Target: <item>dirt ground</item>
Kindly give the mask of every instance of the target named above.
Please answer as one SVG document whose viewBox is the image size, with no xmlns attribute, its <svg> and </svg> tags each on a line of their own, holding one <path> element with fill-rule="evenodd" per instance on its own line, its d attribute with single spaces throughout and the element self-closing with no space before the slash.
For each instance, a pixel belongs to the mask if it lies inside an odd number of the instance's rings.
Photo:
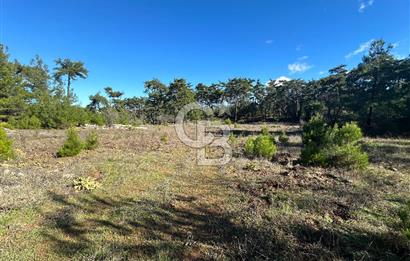
<svg viewBox="0 0 410 261">
<path fill-rule="evenodd" d="M 266 125 L 273 134 L 283 130 L 290 136 L 289 144 L 278 144 L 278 153 L 273 161 L 251 160 L 243 156 L 242 148 L 247 136 L 257 134 L 263 125 L 232 125 L 235 138 L 232 142 L 235 157 L 225 166 L 197 166 L 195 149 L 186 146 L 177 137 L 173 126 L 148 126 L 144 129 L 117 130 L 99 129 L 100 146 L 95 150 L 81 152 L 77 157 L 57 158 L 55 153 L 65 140 L 65 130 L 9 130 L 18 158 L 0 165 L 0 260 L 80 260 L 187 259 L 212 260 L 216 259 L 345 260 L 410 260 L 410 245 L 399 233 L 398 211 L 410 197 L 410 139 L 363 139 L 363 145 L 369 156 L 371 164 L 365 172 L 300 166 L 297 162 L 301 148 L 300 128 L 296 125 L 278 124 Z M 91 192 L 77 191 L 72 187 L 75 177 L 92 177 L 101 186 Z M 85 137 L 90 129 L 79 129 L 81 137 Z"/>
</svg>

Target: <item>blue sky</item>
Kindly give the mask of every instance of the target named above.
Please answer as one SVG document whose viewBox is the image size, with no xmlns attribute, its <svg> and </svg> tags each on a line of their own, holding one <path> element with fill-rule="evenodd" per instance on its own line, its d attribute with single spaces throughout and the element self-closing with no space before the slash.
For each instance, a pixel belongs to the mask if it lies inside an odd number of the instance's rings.
<svg viewBox="0 0 410 261">
<path fill-rule="evenodd" d="M 59 57 L 83 61 L 89 71 L 89 79 L 74 82 L 73 87 L 83 105 L 88 103 L 88 96 L 108 86 L 125 92 L 127 96 L 143 95 L 143 82 L 155 77 L 167 83 L 178 77 L 185 78 L 194 85 L 200 82 L 208 84 L 237 76 L 257 78 L 264 82 L 281 77 L 310 79 L 319 77 L 330 68 L 344 63 L 351 67 L 357 64 L 366 50 L 371 39 L 383 38 L 396 46 L 393 51 L 397 56 L 407 56 L 410 52 L 410 0 L 284 0 L 280 1 L 256 0 L 206 0 L 118 0 L 114 1 L 78 0 L 0 0 L 0 42 L 8 46 L 11 56 L 26 64 L 38 53 L 52 69 L 54 60 Z"/>
</svg>

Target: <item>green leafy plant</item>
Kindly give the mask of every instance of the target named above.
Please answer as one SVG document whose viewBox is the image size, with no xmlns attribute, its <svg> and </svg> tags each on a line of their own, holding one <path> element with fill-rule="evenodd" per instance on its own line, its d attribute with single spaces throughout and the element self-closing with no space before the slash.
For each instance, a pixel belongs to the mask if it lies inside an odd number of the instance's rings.
<svg viewBox="0 0 410 261">
<path fill-rule="evenodd" d="M 88 150 L 93 150 L 98 147 L 99 142 L 99 138 L 97 132 L 95 131 L 93 131 L 89 133 L 86 138 L 84 148 Z"/>
<path fill-rule="evenodd" d="M 356 169 L 363 169 L 367 167 L 368 163 L 368 157 L 366 153 L 362 151 L 360 144 L 358 142 L 362 137 L 361 129 L 354 123 L 348 123 L 339 128 L 337 125 L 331 127 L 327 125 L 322 116 L 316 115 L 303 127 L 302 141 L 304 146 L 301 155 L 301 162 L 307 165 L 317 165 L 325 167 L 333 166 L 334 167 L 344 167 Z"/>
<path fill-rule="evenodd" d="M 7 134 L 4 129 L 5 128 L 0 127 L 0 161 L 4 161 L 13 158 L 15 155 L 12 145 L 13 145 L 13 142 L 8 138 Z"/>
<path fill-rule="evenodd" d="M 79 136 L 77 132 L 74 128 L 69 128 L 67 132 L 67 139 L 63 145 L 59 150 L 57 153 L 58 158 L 59 157 L 65 157 L 74 156 L 80 153 L 81 151 L 84 147 L 84 145 Z"/>
<path fill-rule="evenodd" d="M 275 143 L 275 142 L 272 136 L 264 135 L 260 135 L 256 137 L 257 138 L 252 137 L 247 140 L 244 147 L 245 154 L 250 157 L 262 157 L 267 159 L 271 159 L 276 153 L 277 149 Z"/>
<path fill-rule="evenodd" d="M 288 143 L 289 139 L 289 138 L 284 131 L 280 131 L 282 132 L 280 133 L 278 138 L 280 143 Z"/>
<path fill-rule="evenodd" d="M 164 134 L 165 135 L 162 135 L 160 139 L 162 143 L 167 144 L 169 143 L 169 139 L 168 135 Z"/>
<path fill-rule="evenodd" d="M 90 191 L 96 189 L 100 187 L 100 184 L 94 179 L 90 177 L 78 177 L 73 180 L 73 187 L 78 191 Z"/>
</svg>

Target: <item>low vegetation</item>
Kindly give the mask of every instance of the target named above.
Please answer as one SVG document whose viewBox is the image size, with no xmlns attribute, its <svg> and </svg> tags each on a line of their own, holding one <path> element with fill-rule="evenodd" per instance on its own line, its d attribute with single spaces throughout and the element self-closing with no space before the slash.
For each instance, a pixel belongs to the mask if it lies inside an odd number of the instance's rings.
<svg viewBox="0 0 410 261">
<path fill-rule="evenodd" d="M 4 129 L 5 128 L 0 127 L 0 161 L 4 161 L 10 159 L 14 157 L 15 153 L 14 154 L 13 144 L 12 140 L 8 138 L 7 134 Z"/>
<path fill-rule="evenodd" d="M 67 132 L 67 139 L 64 143 L 62 147 L 58 150 L 57 155 L 59 157 L 69 157 L 77 155 L 83 150 L 84 146 L 84 144 L 81 139 L 77 132 L 74 128 L 69 128 Z"/>
<path fill-rule="evenodd" d="M 245 154 L 250 157 L 264 158 L 270 160 L 275 155 L 277 150 L 275 142 L 274 137 L 269 135 L 262 134 L 256 137 L 252 137 L 247 140 L 244 147 Z"/>
<path fill-rule="evenodd" d="M 186 146 L 178 139 L 173 126 L 149 126 L 145 129 L 123 129 L 96 130 L 101 141 L 98 150 L 88 150 L 85 157 L 57 158 L 51 156 L 68 137 L 64 130 L 12 130 L 14 145 L 19 157 L 1 166 L 0 177 L 2 193 L 0 200 L 0 260 L 146 260 L 161 259 L 248 260 L 260 259 L 281 260 L 356 260 L 405 260 L 410 258 L 410 243 L 406 238 L 408 234 L 410 167 L 410 141 L 406 139 L 385 139 L 363 138 L 360 143 L 369 146 L 369 167 L 360 173 L 340 168 L 326 168 L 299 165 L 298 161 L 302 147 L 301 128 L 296 125 L 266 124 L 271 133 L 289 133 L 289 143 L 277 145 L 274 160 L 261 160 L 257 157 L 243 157 L 243 146 L 250 137 L 245 134 L 260 131 L 260 124 L 239 125 L 235 136 L 234 157 L 230 163 L 220 168 L 196 165 L 195 150 Z M 342 128 L 337 138 L 341 142 L 356 140 L 360 135 L 347 129 Z M 162 146 L 161 138 L 165 133 L 172 142 L 172 146 Z M 86 137 L 90 130 L 79 128 L 76 133 L 81 137 Z M 272 136 L 261 135 L 253 138 L 272 141 Z M 210 158 L 219 151 L 210 149 Z"/>
<path fill-rule="evenodd" d="M 80 191 L 91 191 L 97 189 L 100 185 L 96 180 L 90 177 L 78 177 L 73 180 L 73 186 L 75 190 Z"/>
<path fill-rule="evenodd" d="M 409 240 L 409 244 L 410 242 L 410 201 L 408 201 L 407 205 L 402 208 L 399 213 L 399 215 L 401 222 L 401 226 L 403 235 Z"/>
<path fill-rule="evenodd" d="M 281 131 L 278 137 L 279 142 L 283 144 L 284 144 L 288 143 L 289 139 L 289 138 L 284 131 Z"/>
<path fill-rule="evenodd" d="M 319 114 L 310 120 L 303 128 L 303 133 L 302 137 L 304 146 L 301 155 L 301 162 L 310 165 L 317 165 L 325 167 L 338 167 L 364 169 L 368 164 L 368 158 L 366 153 L 362 151 L 361 146 L 358 142 L 362 137 L 362 133 L 359 127 L 354 123 L 347 123 L 340 128 L 336 125 L 332 127 L 327 125 L 324 119 Z"/>
</svg>

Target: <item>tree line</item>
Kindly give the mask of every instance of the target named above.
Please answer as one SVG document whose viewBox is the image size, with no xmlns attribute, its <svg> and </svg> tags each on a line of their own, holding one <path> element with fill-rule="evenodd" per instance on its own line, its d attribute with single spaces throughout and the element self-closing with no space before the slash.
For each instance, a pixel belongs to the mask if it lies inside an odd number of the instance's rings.
<svg viewBox="0 0 410 261">
<path fill-rule="evenodd" d="M 51 72 L 38 55 L 27 66 L 15 61 L 10 61 L 6 48 L 0 45 L 0 118 L 3 123 L 18 128 L 61 128 L 89 123 L 101 125 L 155 123 L 174 122 L 175 115 L 184 105 L 195 101 L 202 105 L 212 108 L 214 112 L 214 118 L 229 119 L 235 122 L 276 121 L 299 122 L 307 121 L 316 114 L 322 115 L 330 125 L 341 124 L 355 120 L 367 134 L 382 135 L 410 135 L 410 56 L 400 60 L 392 54 L 392 45 L 387 44 L 382 40 L 377 40 L 372 43 L 368 52 L 357 66 L 350 70 L 343 64 L 329 70 L 329 75 L 319 79 L 307 81 L 300 79 L 281 81 L 272 80 L 265 84 L 258 80 L 240 77 L 208 85 L 200 83 L 194 87 L 184 79 L 176 79 L 167 85 L 156 79 L 144 82 L 145 96 L 139 97 L 124 98 L 124 93 L 109 87 L 89 97 L 90 102 L 85 108 L 77 105 L 75 95 L 72 90 L 72 83 L 79 78 L 86 79 L 89 73 L 82 62 L 65 59 L 57 59 Z M 190 117 L 193 121 L 202 117 L 201 113 L 192 113 Z"/>
</svg>

